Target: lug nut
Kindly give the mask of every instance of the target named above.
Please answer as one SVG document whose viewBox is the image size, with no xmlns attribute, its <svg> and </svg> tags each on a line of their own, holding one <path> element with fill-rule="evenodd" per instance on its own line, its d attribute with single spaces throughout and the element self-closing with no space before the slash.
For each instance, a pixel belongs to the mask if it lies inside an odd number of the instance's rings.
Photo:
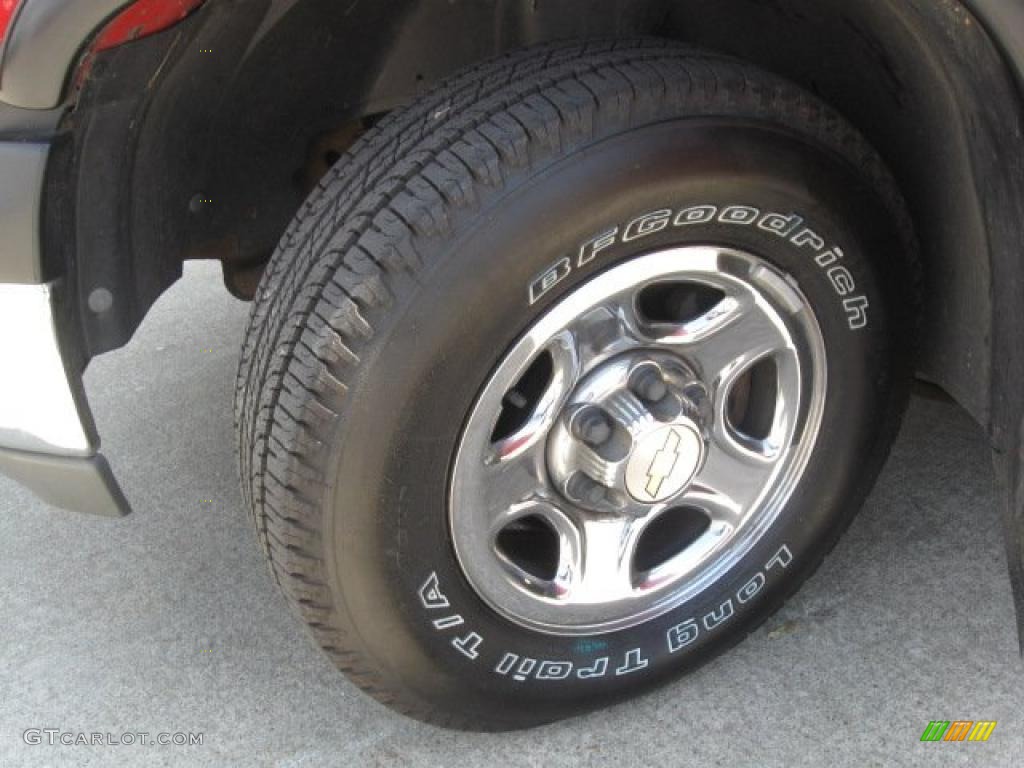
<svg viewBox="0 0 1024 768">
<path fill-rule="evenodd" d="M 577 472 L 570 478 L 566 489 L 570 497 L 584 504 L 594 507 L 601 505 L 606 499 L 606 489 L 600 484 L 582 472 Z"/>
<path fill-rule="evenodd" d="M 657 371 L 651 368 L 646 368 L 635 376 L 632 386 L 634 393 L 647 402 L 655 403 L 660 401 L 667 395 L 668 389 L 664 381 Z"/>
<path fill-rule="evenodd" d="M 580 414 L 574 422 L 574 430 L 578 438 L 592 446 L 597 446 L 606 442 L 611 436 L 612 429 L 607 417 L 601 411 L 591 408 Z"/>
</svg>

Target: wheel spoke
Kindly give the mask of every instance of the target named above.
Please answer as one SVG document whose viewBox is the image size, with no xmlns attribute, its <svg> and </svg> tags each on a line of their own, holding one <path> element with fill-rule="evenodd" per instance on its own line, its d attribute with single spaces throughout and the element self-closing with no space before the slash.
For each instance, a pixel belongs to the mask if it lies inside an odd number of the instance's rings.
<svg viewBox="0 0 1024 768">
<path fill-rule="evenodd" d="M 689 503 L 707 512 L 713 521 L 725 523 L 734 529 L 738 528 L 743 516 L 751 511 L 775 469 L 777 457 L 761 456 L 745 449 L 721 433 L 713 435 L 704 466 L 700 470 L 682 500 L 683 504 Z"/>
<path fill-rule="evenodd" d="M 573 323 L 572 330 L 580 367 L 584 369 L 588 369 L 599 362 L 636 346 L 638 342 L 631 333 L 626 314 L 628 308 L 616 300 L 611 300 L 605 304 L 594 308 L 580 317 Z"/>
<path fill-rule="evenodd" d="M 579 378 L 580 366 L 578 351 L 572 333 L 564 332 L 554 337 L 542 350 L 550 355 L 552 366 L 550 381 L 537 400 L 525 424 L 513 433 L 493 444 L 486 459 L 487 463 L 504 463 L 515 459 L 522 454 L 535 449 L 545 436 L 557 417 L 560 409 Z M 538 352 L 529 359 L 536 359 Z M 501 393 L 507 398 L 508 393 Z"/>
<path fill-rule="evenodd" d="M 695 340 L 683 340 L 683 352 L 695 362 L 703 379 L 715 390 L 724 391 L 751 364 L 764 357 L 788 349 L 785 331 L 779 328 L 775 319 L 770 316 L 753 300 L 736 301 L 730 297 L 721 303 L 734 302 L 726 314 L 709 325 L 709 329 Z"/>
<path fill-rule="evenodd" d="M 699 509 L 707 514 L 711 522 L 711 527 L 723 527 L 729 532 L 736 530 L 739 526 L 746 510 L 731 496 L 708 487 L 692 486 L 678 502 L 678 506 L 690 506 Z"/>
<path fill-rule="evenodd" d="M 588 517 L 581 518 L 577 524 L 580 546 L 570 587 L 570 593 L 574 602 L 589 603 L 604 603 L 631 595 L 633 588 L 633 552 L 643 524 L 638 520 L 625 517 Z"/>
<path fill-rule="evenodd" d="M 535 500 L 545 498 L 547 485 L 543 467 L 541 445 L 535 445 L 531 450 L 519 453 L 506 460 L 492 463 L 484 469 L 482 488 L 483 497 L 483 508 L 480 512 L 495 525 L 499 526 L 517 506 Z"/>
<path fill-rule="evenodd" d="M 557 335 L 546 345 L 546 349 L 551 356 L 552 362 L 552 379 L 544 398 L 543 403 L 546 409 L 557 410 L 568 396 L 578 380 L 583 368 L 579 347 L 572 333 L 564 332 Z"/>
</svg>

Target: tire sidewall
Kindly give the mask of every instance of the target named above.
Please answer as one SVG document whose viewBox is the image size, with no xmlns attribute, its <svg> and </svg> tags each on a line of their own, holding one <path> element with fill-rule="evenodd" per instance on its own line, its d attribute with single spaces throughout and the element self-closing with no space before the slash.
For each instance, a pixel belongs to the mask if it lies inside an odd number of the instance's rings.
<svg viewBox="0 0 1024 768">
<path fill-rule="evenodd" d="M 394 286 L 399 305 L 388 314 L 350 387 L 347 416 L 338 427 L 330 495 L 324 511 L 331 552 L 331 588 L 370 655 L 386 674 L 423 697 L 459 711 L 532 722 L 603 703 L 705 662 L 753 629 L 811 572 L 857 510 L 873 480 L 896 390 L 893 361 L 902 351 L 898 319 L 885 313 L 900 300 L 884 293 L 879 275 L 896 269 L 900 239 L 877 195 L 844 160 L 788 132 L 733 120 L 689 119 L 651 125 L 572 151 L 540 173 L 512 173 L 501 188 L 485 193 L 474 207 L 452 210 L 447 237 L 424 238 L 416 244 L 430 267 L 409 283 Z M 524 629 L 495 614 L 473 591 L 454 556 L 448 521 L 448 482 L 461 428 L 482 386 L 504 353 L 543 313 L 593 276 L 651 251 L 679 245 L 710 245 L 744 249 L 772 263 L 794 279 L 814 310 L 825 343 L 828 377 L 821 427 L 805 472 L 771 528 L 732 569 L 708 589 L 656 619 L 626 630 L 585 637 L 557 637 Z M 691 224 L 674 225 L 677 215 L 701 207 L 715 214 Z M 760 225 L 770 213 L 798 224 L 773 231 Z"/>
</svg>

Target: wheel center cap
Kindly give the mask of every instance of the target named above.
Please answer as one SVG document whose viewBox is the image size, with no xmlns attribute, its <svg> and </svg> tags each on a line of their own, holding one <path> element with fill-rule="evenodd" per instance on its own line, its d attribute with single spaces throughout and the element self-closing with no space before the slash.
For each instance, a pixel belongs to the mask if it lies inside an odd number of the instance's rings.
<svg viewBox="0 0 1024 768">
<path fill-rule="evenodd" d="M 626 489 L 633 498 L 642 503 L 649 504 L 659 502 L 677 495 L 692 479 L 700 463 L 703 450 L 703 442 L 695 427 L 687 420 L 686 422 L 662 426 L 653 430 L 636 441 L 626 466 L 625 479 Z"/>
<path fill-rule="evenodd" d="M 566 498 L 583 508 L 598 513 L 639 517 L 647 515 L 659 504 L 680 495 L 700 470 L 706 452 L 701 423 L 706 421 L 710 407 L 704 385 L 681 359 L 659 352 L 638 351 L 603 362 L 588 374 L 569 398 L 550 433 L 547 449 L 547 463 L 551 480 Z"/>
</svg>

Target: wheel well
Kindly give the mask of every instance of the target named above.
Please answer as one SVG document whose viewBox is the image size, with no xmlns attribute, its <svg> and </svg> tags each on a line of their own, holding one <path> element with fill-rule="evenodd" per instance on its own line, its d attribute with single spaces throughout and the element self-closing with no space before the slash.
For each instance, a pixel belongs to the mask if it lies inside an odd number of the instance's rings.
<svg viewBox="0 0 1024 768">
<path fill-rule="evenodd" d="M 999 53 L 976 19 L 957 3 L 926 0 L 622 0 L 448 2 L 338 3 L 332 0 L 227 0 L 210 2 L 176 29 L 100 54 L 82 84 L 52 165 L 46 232 L 49 250 L 76 267 L 73 278 L 90 355 L 124 344 L 154 299 L 177 277 L 186 258 L 220 258 L 233 292 L 251 295 L 266 259 L 317 177 L 367 123 L 463 67 L 507 50 L 564 38 L 659 36 L 741 57 L 797 82 L 837 108 L 879 151 L 896 175 L 913 215 L 926 269 L 926 318 L 920 373 L 948 390 L 982 423 L 989 426 L 993 289 L 1021 239 L 1017 213 L 1024 205 L 1022 182 L 1005 174 L 1002 157 L 1022 158 L 1019 97 Z M 89 310 L 88 296 L 100 287 L 113 293 L 114 303 L 101 313 Z"/>
</svg>

